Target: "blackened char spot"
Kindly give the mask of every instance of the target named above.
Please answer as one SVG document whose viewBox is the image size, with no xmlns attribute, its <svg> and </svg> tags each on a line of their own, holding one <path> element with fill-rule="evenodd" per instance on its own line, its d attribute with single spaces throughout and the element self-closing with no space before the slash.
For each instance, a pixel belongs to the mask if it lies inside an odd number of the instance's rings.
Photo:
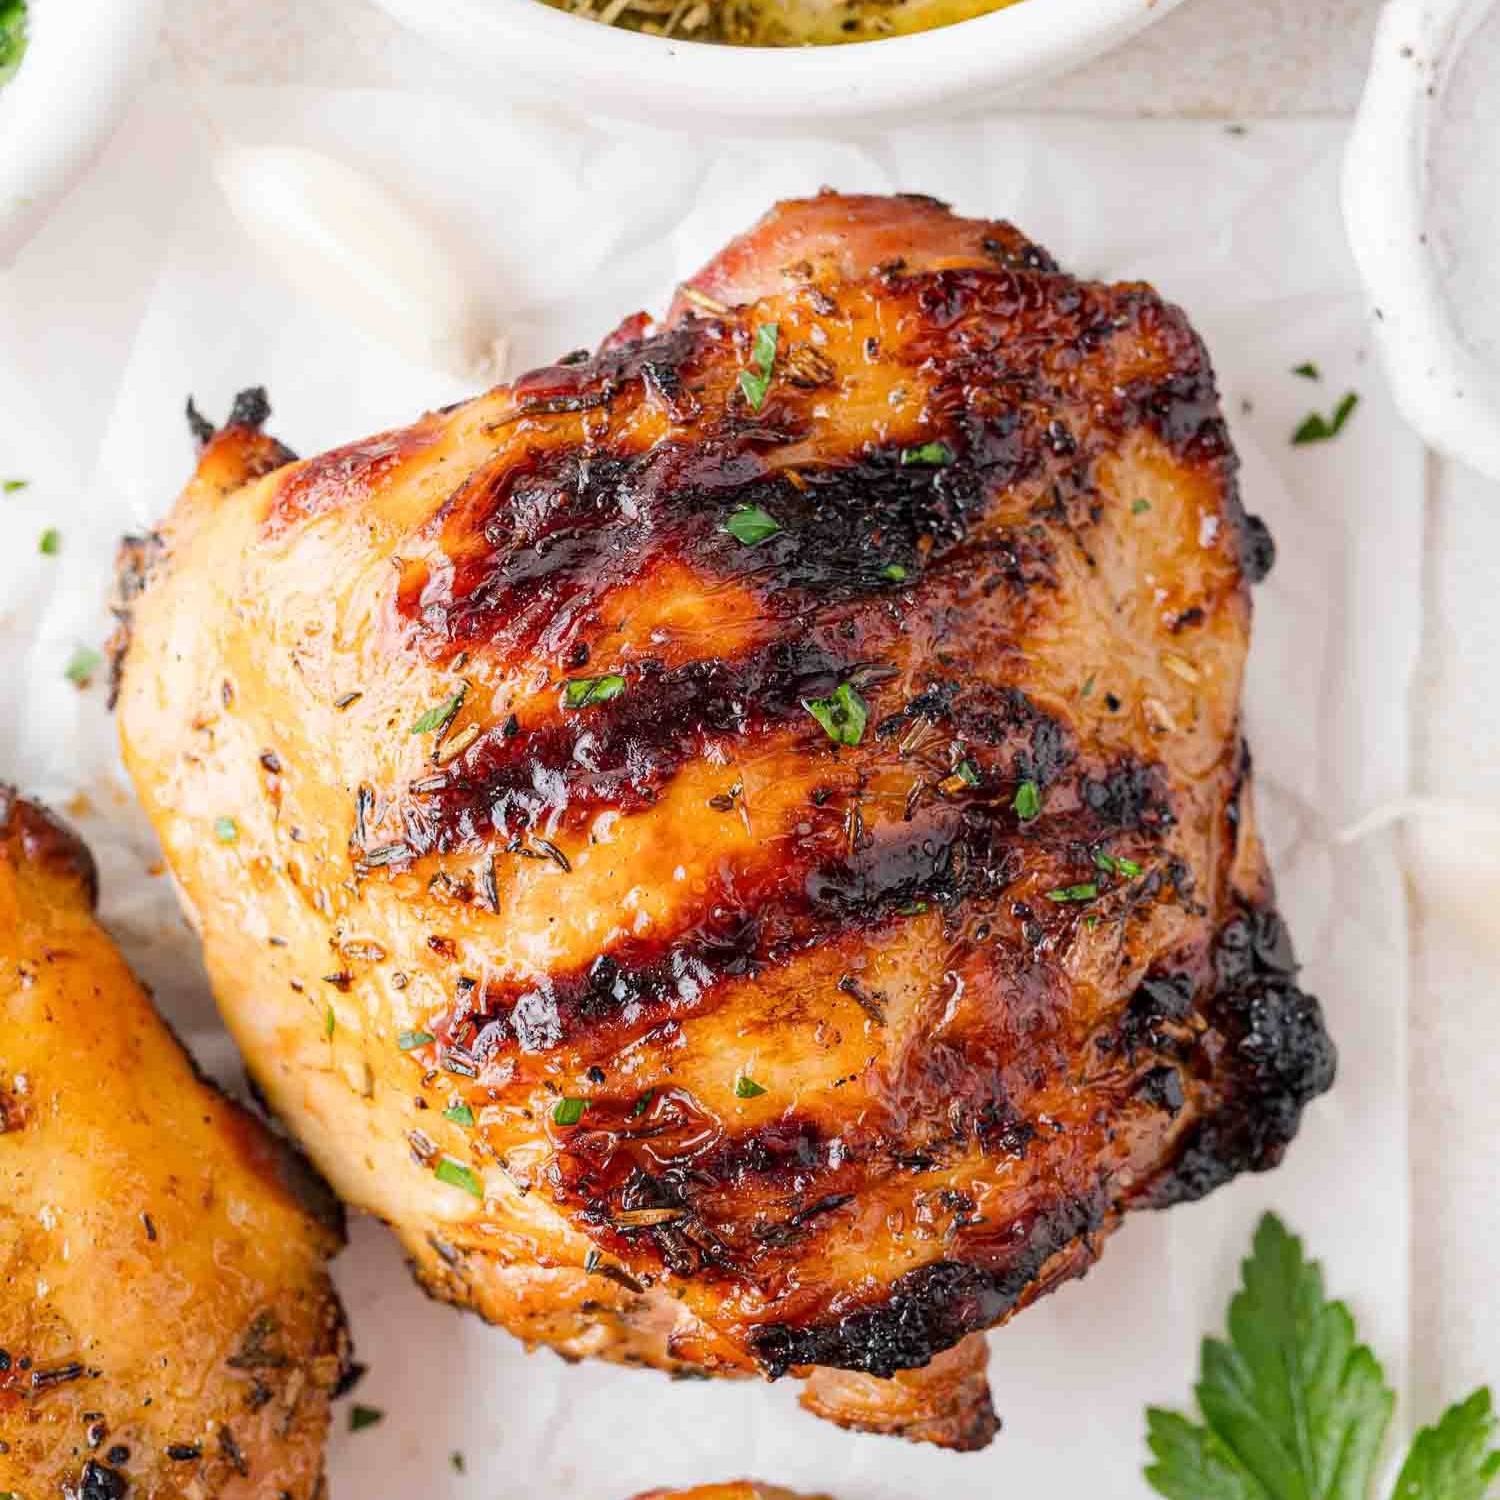
<svg viewBox="0 0 1500 1500">
<path fill-rule="evenodd" d="M 1100 777 L 1086 779 L 1083 784 L 1084 804 L 1106 829 L 1122 831 L 1166 827 L 1172 820 L 1168 799 L 1159 772 L 1152 767 L 1130 760 L 1117 765 Z"/>
<path fill-rule="evenodd" d="M 79 1476 L 76 1488 L 71 1489 L 72 1500 L 124 1500 L 128 1493 L 128 1480 L 117 1470 L 91 1459 L 85 1462 Z"/>
<path fill-rule="evenodd" d="M 1337 1057 L 1316 999 L 1295 985 L 1296 962 L 1283 924 L 1274 910 L 1246 909 L 1221 932 L 1215 957 L 1217 990 L 1202 1007 L 1211 1025 L 1227 1039 L 1234 1061 L 1227 1068 L 1227 1097 L 1217 1110 L 1195 1126 L 1175 1163 L 1149 1185 L 1141 1200 L 1154 1208 L 1201 1197 L 1242 1171 L 1261 1171 L 1277 1165 L 1299 1126 L 1302 1108 L 1333 1085 Z"/>
<path fill-rule="evenodd" d="M 1246 513 L 1243 518 L 1241 554 L 1243 570 L 1249 582 L 1255 584 L 1263 580 L 1271 572 L 1276 556 L 1275 542 L 1269 529 L 1260 516 Z"/>
<path fill-rule="evenodd" d="M 1032 1222 L 1021 1246 L 996 1267 L 944 1259 L 896 1279 L 883 1302 L 855 1310 L 832 1322 L 799 1326 L 766 1324 L 752 1334 L 752 1346 L 768 1378 L 778 1378 L 794 1366 L 822 1365 L 859 1371 L 885 1379 L 901 1370 L 921 1367 L 969 1334 L 990 1327 L 1010 1313 L 1053 1256 L 1101 1227 L 1106 1217 L 1102 1193 L 1060 1201 Z"/>
</svg>

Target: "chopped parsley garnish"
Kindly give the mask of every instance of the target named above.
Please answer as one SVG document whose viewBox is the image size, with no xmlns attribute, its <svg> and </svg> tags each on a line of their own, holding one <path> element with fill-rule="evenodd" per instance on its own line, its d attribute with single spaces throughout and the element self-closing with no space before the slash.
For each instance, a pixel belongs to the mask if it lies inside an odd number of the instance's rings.
<svg viewBox="0 0 1500 1500">
<path fill-rule="evenodd" d="M 383 1421 L 385 1414 L 382 1410 L 360 1404 L 356 1404 L 351 1407 L 349 1415 L 349 1431 L 358 1432 L 377 1425 Z"/>
<path fill-rule="evenodd" d="M 560 1126 L 574 1126 L 580 1122 L 587 1107 L 587 1100 L 577 1097 L 562 1097 L 553 1108 L 553 1121 Z"/>
<path fill-rule="evenodd" d="M 884 579 L 894 582 L 903 582 L 909 574 L 904 566 L 897 563 L 891 563 L 883 567 L 880 571 L 880 576 Z"/>
<path fill-rule="evenodd" d="M 219 816 L 214 823 L 214 831 L 216 839 L 221 843 L 232 844 L 237 842 L 239 834 L 238 826 L 235 819 L 229 816 Z"/>
<path fill-rule="evenodd" d="M 621 674 L 608 674 L 598 677 L 571 679 L 566 684 L 563 700 L 564 708 L 579 709 L 611 700 L 625 691 L 626 679 Z"/>
<path fill-rule="evenodd" d="M 766 323 L 757 326 L 752 348 L 750 369 L 742 370 L 738 376 L 739 389 L 751 411 L 757 413 L 762 409 L 769 389 L 778 346 L 779 328 L 777 323 Z"/>
<path fill-rule="evenodd" d="M 7 495 L 17 493 L 26 489 L 30 485 L 28 480 L 17 478 L 11 478 L 0 482 L 0 491 Z"/>
<path fill-rule="evenodd" d="M 484 1195 L 483 1187 L 477 1176 L 469 1167 L 449 1156 L 444 1156 L 439 1159 L 434 1169 L 435 1178 L 444 1183 L 461 1189 L 477 1199 L 482 1199 Z"/>
<path fill-rule="evenodd" d="M 1321 371 L 1316 363 L 1309 361 L 1297 365 L 1292 368 L 1292 373 L 1305 379 L 1316 381 L 1321 379 Z"/>
<path fill-rule="evenodd" d="M 980 775 L 977 768 L 971 760 L 964 758 L 954 769 L 954 775 L 965 784 L 971 787 L 979 785 L 980 781 Z"/>
<path fill-rule="evenodd" d="M 630 1112 L 630 1118 L 637 1118 L 644 1114 L 650 1106 L 656 1095 L 656 1089 L 650 1088 L 637 1099 Z"/>
<path fill-rule="evenodd" d="M 465 1102 L 460 1101 L 451 1105 L 443 1111 L 443 1118 L 453 1123 L 466 1127 L 474 1125 L 474 1117 L 471 1107 Z"/>
<path fill-rule="evenodd" d="M 868 706 L 851 683 L 843 683 L 828 697 L 803 700 L 803 705 L 824 729 L 834 743 L 846 746 L 856 746 L 861 742 L 868 717 Z"/>
<path fill-rule="evenodd" d="M 1092 900 L 1098 896 L 1097 883 L 1086 882 L 1055 889 L 1046 893 L 1047 899 L 1056 903 L 1080 903 Z"/>
<path fill-rule="evenodd" d="M 1081 686 L 1080 693 L 1080 698 L 1087 698 L 1092 693 L 1095 683 L 1095 677 L 1091 674 L 1085 680 Z"/>
<path fill-rule="evenodd" d="M 56 527 L 48 527 L 41 533 L 38 544 L 38 550 L 42 555 L 53 556 L 59 554 L 61 547 L 61 533 Z"/>
<path fill-rule="evenodd" d="M 410 733 L 414 735 L 429 733 L 443 728 L 457 713 L 463 702 L 467 692 L 467 684 L 464 684 L 448 699 L 424 712 L 412 723 Z"/>
<path fill-rule="evenodd" d="M 1037 783 L 1032 780 L 1025 780 L 1018 786 L 1012 801 L 1013 810 L 1022 821 L 1030 821 L 1039 815 L 1041 808 L 1040 792 Z"/>
<path fill-rule="evenodd" d="M 421 1030 L 406 1030 L 398 1034 L 397 1043 L 399 1050 L 406 1052 L 431 1044 L 435 1039 L 432 1033 Z"/>
<path fill-rule="evenodd" d="M 947 444 L 941 441 L 933 441 L 902 449 L 899 460 L 903 466 L 944 466 L 952 462 L 954 454 Z"/>
<path fill-rule="evenodd" d="M 103 662 L 103 658 L 100 652 L 90 647 L 81 646 L 75 649 L 64 670 L 65 677 L 76 686 L 86 687 Z"/>
<path fill-rule="evenodd" d="M 925 914 L 929 908 L 927 901 L 914 901 L 897 908 L 896 915 L 909 916 Z"/>
<path fill-rule="evenodd" d="M 6 84 L 18 69 L 28 46 L 27 22 L 28 18 L 26 0 L 0 0 L 0 85 Z"/>
<path fill-rule="evenodd" d="M 1305 1257 L 1301 1242 L 1272 1214 L 1261 1219 L 1229 1310 L 1227 1338 L 1203 1341 L 1196 1394 L 1202 1424 L 1177 1411 L 1147 1408 L 1147 1438 L 1153 1460 L 1144 1473 L 1153 1490 L 1174 1500 L 1372 1500 L 1381 1447 L 1395 1401 L 1371 1348 L 1360 1342 L 1349 1307 L 1327 1297 L 1320 1266 Z M 1392 1500 L 1481 1500 L 1500 1473 L 1500 1450 L 1493 1448 L 1497 1426 L 1488 1389 L 1481 1388 L 1417 1433 L 1391 1492 Z"/>
<path fill-rule="evenodd" d="M 763 508 L 753 505 L 744 505 L 733 511 L 724 524 L 724 529 L 743 545 L 753 547 L 778 534 L 782 529 L 779 523 Z"/>
<path fill-rule="evenodd" d="M 456 1450 L 450 1453 L 449 1460 L 451 1468 L 458 1474 L 464 1474 L 466 1470 L 465 1455 L 460 1451 Z"/>
<path fill-rule="evenodd" d="M 765 1088 L 747 1075 L 742 1074 L 736 1079 L 735 1088 L 735 1094 L 737 1098 L 748 1099 L 763 1095 L 767 1092 Z"/>
<path fill-rule="evenodd" d="M 1331 418 L 1325 419 L 1321 414 L 1314 412 L 1309 414 L 1296 429 L 1291 438 L 1292 445 L 1301 445 L 1333 439 L 1343 429 L 1360 401 L 1358 395 L 1352 391 L 1345 394 L 1334 410 Z"/>
<path fill-rule="evenodd" d="M 1131 880 L 1140 875 L 1142 867 L 1135 861 L 1127 858 L 1112 856 L 1102 850 L 1095 850 L 1093 856 L 1095 866 L 1106 873 L 1119 875 Z"/>
<path fill-rule="evenodd" d="M 1147 512 L 1151 510 L 1151 502 L 1143 498 L 1139 498 L 1132 502 L 1131 509 L 1132 514 L 1138 515 Z"/>
<path fill-rule="evenodd" d="M 336 1017 L 332 1005 L 328 1004 L 325 1008 L 324 1024 L 323 1028 L 325 1040 L 332 1040 L 336 1030 Z"/>
</svg>

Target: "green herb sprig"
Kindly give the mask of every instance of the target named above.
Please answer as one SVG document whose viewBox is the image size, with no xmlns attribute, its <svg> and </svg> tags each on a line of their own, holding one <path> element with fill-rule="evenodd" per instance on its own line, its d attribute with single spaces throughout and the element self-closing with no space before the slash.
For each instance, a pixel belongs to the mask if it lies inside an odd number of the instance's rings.
<svg viewBox="0 0 1500 1500">
<path fill-rule="evenodd" d="M 752 347 L 750 368 L 739 372 L 737 385 L 751 411 L 757 413 L 763 408 L 772 378 L 779 340 L 779 325 L 773 322 L 758 325 Z"/>
<path fill-rule="evenodd" d="M 1326 419 L 1320 413 L 1314 412 L 1308 414 L 1294 431 L 1291 439 L 1292 445 L 1301 445 L 1330 440 L 1338 435 L 1354 412 L 1359 402 L 1357 393 L 1350 391 L 1345 394 L 1335 408 L 1331 417 Z"/>
<path fill-rule="evenodd" d="M 1168 1500 L 1373 1500 L 1375 1470 L 1395 1399 L 1370 1348 L 1358 1342 L 1353 1317 L 1344 1302 L 1327 1300 L 1320 1266 L 1305 1258 L 1301 1242 L 1272 1214 L 1261 1220 L 1229 1311 L 1227 1340 L 1205 1339 L 1196 1393 L 1202 1423 L 1169 1409 L 1149 1408 L 1146 1437 L 1154 1461 L 1144 1471 L 1149 1485 Z M 1391 1500 L 1482 1500 L 1500 1471 L 1500 1448 L 1493 1447 L 1497 1424 L 1488 1390 L 1481 1388 L 1417 1434 L 1391 1493 Z"/>
<path fill-rule="evenodd" d="M 828 697 L 803 700 L 803 706 L 823 728 L 835 745 L 856 746 L 861 742 L 868 719 L 868 706 L 851 683 L 843 683 Z"/>
</svg>

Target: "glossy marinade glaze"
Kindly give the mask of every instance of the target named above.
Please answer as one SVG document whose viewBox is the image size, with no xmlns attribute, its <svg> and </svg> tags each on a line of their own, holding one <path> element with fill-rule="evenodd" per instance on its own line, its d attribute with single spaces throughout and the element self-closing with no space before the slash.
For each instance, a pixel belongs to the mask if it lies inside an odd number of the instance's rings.
<svg viewBox="0 0 1500 1500">
<path fill-rule="evenodd" d="M 269 1096 L 343 1194 L 394 1223 L 433 1289 L 564 1351 L 729 1373 L 829 1367 L 809 1401 L 837 1421 L 917 1431 L 910 1385 L 858 1386 L 913 1371 L 1087 1265 L 1124 1210 L 1198 1195 L 1239 1171 L 1273 1166 L 1334 1065 L 1315 1002 L 1298 990 L 1255 831 L 1238 709 L 1253 582 L 1271 563 L 1269 537 L 1241 508 L 1207 354 L 1183 316 L 1146 286 L 1078 283 L 1010 226 L 957 219 L 931 200 L 825 197 L 781 206 L 682 289 L 661 326 L 634 317 L 603 345 L 406 428 L 298 464 L 265 435 L 253 401 L 206 444 L 198 473 L 157 539 L 132 549 L 120 720 L 127 758 L 202 933 L 221 1005 Z M 963 1381 L 933 1377 L 936 1440 L 974 1447 L 995 1425 L 968 1367 Z"/>
<path fill-rule="evenodd" d="M 318 1500 L 330 1399 L 351 1369 L 344 1321 L 323 1263 L 343 1242 L 337 1206 L 285 1144 L 200 1078 L 93 916 L 95 866 L 77 837 L 45 811 L 0 785 L 0 1491 L 19 1497 L 64 1496 L 79 1500 Z"/>
</svg>

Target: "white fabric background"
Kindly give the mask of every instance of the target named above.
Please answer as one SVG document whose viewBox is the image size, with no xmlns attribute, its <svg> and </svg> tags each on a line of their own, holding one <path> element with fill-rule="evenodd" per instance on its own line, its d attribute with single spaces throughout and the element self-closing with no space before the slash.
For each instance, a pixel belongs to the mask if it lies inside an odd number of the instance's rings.
<svg viewBox="0 0 1500 1500">
<path fill-rule="evenodd" d="M 1272 1205 L 1306 1233 L 1400 1386 L 1406 1386 L 1411 1308 L 1431 1298 L 1425 1261 L 1414 1305 L 1408 1276 L 1407 916 L 1395 835 L 1345 848 L 1330 835 L 1366 809 L 1410 789 L 1414 678 L 1421 642 L 1425 460 L 1365 357 L 1362 314 L 1335 212 L 1340 127 L 1256 123 L 1244 136 L 1213 126 L 1017 118 L 856 143 L 714 145 L 613 130 L 608 136 L 454 102 L 368 91 L 205 87 L 194 103 L 163 89 L 146 100 L 89 181 L 0 284 L 0 469 L 29 476 L 33 486 L 0 506 L 0 769 L 74 811 L 105 859 L 105 913 L 161 1000 L 211 1058 L 225 1062 L 185 931 L 117 767 L 99 690 L 81 695 L 60 678 L 76 641 L 97 640 L 114 539 L 163 509 L 191 464 L 182 399 L 221 414 L 238 385 L 265 381 L 278 413 L 272 428 L 302 452 L 411 416 L 461 392 L 290 294 L 246 244 L 206 176 L 204 148 L 217 137 L 300 141 L 373 168 L 448 224 L 513 325 L 523 363 L 590 341 L 635 307 L 663 305 L 669 287 L 777 196 L 832 183 L 848 189 L 922 188 L 967 211 L 1011 215 L 1079 273 L 1149 277 L 1189 309 L 1214 352 L 1245 469 L 1246 497 L 1272 523 L 1282 561 L 1259 594 L 1248 707 L 1260 798 L 1283 901 L 1343 1052 L 1337 1091 L 1311 1110 L 1287 1166 L 1198 1206 L 1134 1221 L 1115 1239 L 1099 1268 L 996 1335 L 993 1377 L 1007 1431 L 986 1455 L 955 1457 L 869 1437 L 850 1437 L 800 1414 L 789 1386 L 677 1384 L 527 1355 L 506 1336 L 426 1303 L 405 1278 L 386 1234 L 359 1225 L 338 1273 L 370 1373 L 359 1398 L 390 1413 L 380 1428 L 334 1438 L 334 1493 L 612 1499 L 660 1483 L 749 1473 L 866 1500 L 1024 1492 L 1141 1495 L 1142 1406 L 1186 1400 L 1202 1332 L 1217 1325 L 1257 1214 Z M 1293 450 L 1287 436 L 1308 407 L 1361 392 L 1361 409 L 1341 439 Z M 42 525 L 64 532 L 63 555 L 39 557 Z M 1319 386 L 1295 379 L 1290 366 L 1311 358 L 1327 373 Z M 468 1460 L 461 1478 L 447 1467 L 455 1449 Z"/>
</svg>

